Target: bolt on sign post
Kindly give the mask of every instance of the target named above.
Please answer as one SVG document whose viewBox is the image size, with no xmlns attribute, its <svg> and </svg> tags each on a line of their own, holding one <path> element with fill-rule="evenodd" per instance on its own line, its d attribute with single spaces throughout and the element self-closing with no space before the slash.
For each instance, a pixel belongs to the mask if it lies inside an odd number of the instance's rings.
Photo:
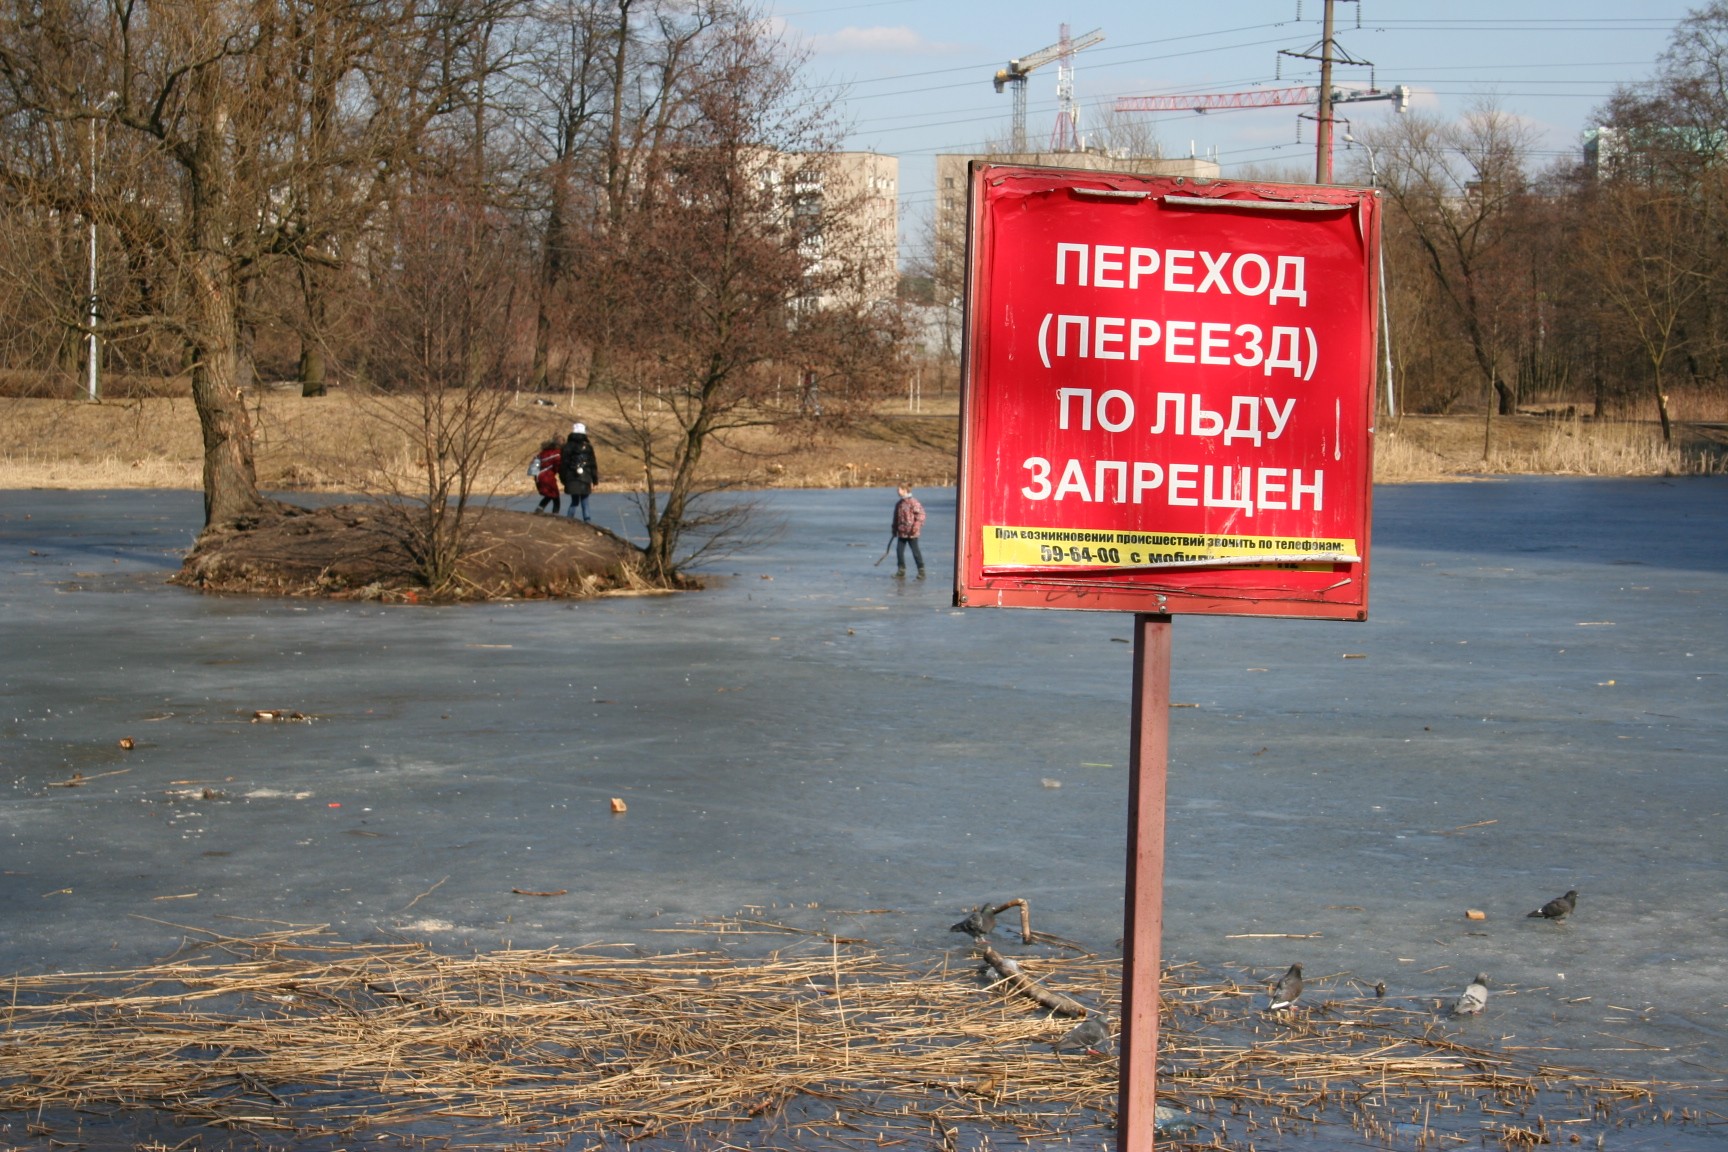
<svg viewBox="0 0 1728 1152">
<path fill-rule="evenodd" d="M 1118 1147 L 1136 1152 L 1152 1147 L 1172 616 L 1184 613 L 1364 620 L 1367 607 L 1379 203 L 1371 190 L 1219 181 L 976 163 L 970 173 L 955 605 L 1122 611 L 1136 613 Z"/>
</svg>

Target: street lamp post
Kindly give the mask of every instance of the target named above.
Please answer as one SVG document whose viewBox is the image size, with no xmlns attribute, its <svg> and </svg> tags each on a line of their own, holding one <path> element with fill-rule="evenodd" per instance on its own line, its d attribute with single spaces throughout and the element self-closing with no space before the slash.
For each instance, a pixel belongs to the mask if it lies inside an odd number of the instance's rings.
<svg viewBox="0 0 1728 1152">
<path fill-rule="evenodd" d="M 98 137 L 98 119 L 112 109 L 119 98 L 118 92 L 109 91 L 92 112 L 89 123 L 89 162 L 87 223 L 88 237 L 88 291 L 86 303 L 87 338 L 87 398 L 93 402 L 100 400 L 100 344 L 98 330 L 100 315 L 98 268 L 98 229 L 95 211 L 97 191 Z"/>
<path fill-rule="evenodd" d="M 99 320 L 97 226 L 94 210 L 97 188 L 97 120 L 94 115 L 90 118 L 89 135 L 89 207 L 86 212 L 88 229 L 87 362 L 87 381 L 88 399 L 93 402 L 99 400 L 100 353 L 97 326 Z"/>
<path fill-rule="evenodd" d="M 1397 414 L 1390 343 L 1389 312 L 1386 290 L 1383 238 L 1377 254 L 1382 337 L 1385 359 L 1386 394 L 1389 418 L 1396 419 Z M 1370 185 L 1378 191 L 1378 171 L 1376 154 L 1371 145 L 1364 141 L 1358 141 L 1347 129 L 1343 138 L 1347 145 L 1360 145 L 1366 151 L 1370 165 Z"/>
</svg>

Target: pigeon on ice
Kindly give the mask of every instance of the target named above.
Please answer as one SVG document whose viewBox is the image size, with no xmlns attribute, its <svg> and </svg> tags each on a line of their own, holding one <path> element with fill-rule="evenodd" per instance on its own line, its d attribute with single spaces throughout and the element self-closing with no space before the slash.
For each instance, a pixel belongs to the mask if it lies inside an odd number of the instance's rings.
<svg viewBox="0 0 1728 1152">
<path fill-rule="evenodd" d="M 1568 890 L 1564 895 L 1550 900 L 1539 908 L 1527 914 L 1527 918 L 1544 918 L 1552 920 L 1562 920 L 1574 911 L 1578 894 L 1576 890 Z"/>
<path fill-rule="evenodd" d="M 1303 989 L 1302 968 L 1300 963 L 1293 963 L 1282 976 L 1269 984 L 1269 1001 L 1266 1010 L 1275 1011 L 1291 1007 L 1300 995 Z"/>
<path fill-rule="evenodd" d="M 1451 1014 L 1455 1016 L 1471 1016 L 1481 1013 L 1485 1008 L 1488 995 L 1486 984 L 1488 977 L 1484 974 L 1478 974 L 1453 1004 Z"/>
<path fill-rule="evenodd" d="M 977 937 L 989 936 L 994 929 L 996 916 L 989 903 L 983 903 L 971 910 L 963 920 L 951 926 L 950 931 L 963 933 Z"/>
<path fill-rule="evenodd" d="M 1189 1113 L 1159 1104 L 1154 1106 L 1154 1130 L 1157 1136 L 1174 1138 L 1188 1136 L 1198 1131 L 1201 1126 L 1190 1117 Z"/>
<path fill-rule="evenodd" d="M 1097 1014 L 1089 1014 L 1086 1018 L 1053 1044 L 1053 1050 L 1059 1052 L 1081 1052 L 1094 1055 L 1104 1055 L 1110 1043 L 1110 1030 L 1106 1018 Z"/>
</svg>

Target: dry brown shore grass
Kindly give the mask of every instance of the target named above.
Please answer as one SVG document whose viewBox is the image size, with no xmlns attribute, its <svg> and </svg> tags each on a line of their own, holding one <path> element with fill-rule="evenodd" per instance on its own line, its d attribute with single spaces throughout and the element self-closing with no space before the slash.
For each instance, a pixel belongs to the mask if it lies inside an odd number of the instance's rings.
<svg viewBox="0 0 1728 1152">
<path fill-rule="evenodd" d="M 101 402 L 0 398 L 0 488 L 196 488 L 201 485 L 201 441 L 195 412 L 188 397 L 152 397 Z M 790 445 L 761 432 L 747 432 L 709 450 L 708 461 L 719 479 L 744 487 L 841 487 L 891 484 L 901 480 L 926 486 L 953 482 L 957 406 L 952 395 L 915 414 L 891 403 L 842 434 Z M 412 457 L 401 443 L 376 441 L 380 431 L 375 415 L 353 394 L 341 391 L 308 400 L 287 389 L 270 389 L 249 401 L 255 432 L 259 486 L 269 491 L 351 492 L 365 489 L 365 479 L 382 467 L 411 480 Z M 545 404 L 523 393 L 507 412 L 499 447 L 480 490 L 519 498 L 533 495 L 524 467 L 544 439 L 563 437 L 573 420 L 584 420 L 596 444 L 604 492 L 640 488 L 640 472 L 624 451 L 624 428 L 610 396 Z"/>
<path fill-rule="evenodd" d="M 1108 1055 L 1054 1053 L 1051 1043 L 1072 1025 L 980 973 L 965 946 L 924 958 L 885 955 L 863 941 L 785 925 L 754 909 L 745 917 L 683 926 L 693 937 L 737 941 L 740 948 L 647 955 L 625 948 L 508 950 L 453 957 L 410 942 L 352 944 L 310 927 L 239 937 L 189 928 L 180 955 L 142 969 L 11 976 L 0 1012 L 0 1113 L 32 1117 L 31 1134 L 60 1147 L 126 1127 L 152 1138 L 143 1148 L 238 1146 L 348 1147 L 390 1136 L 434 1147 L 601 1149 L 621 1141 L 649 1148 L 1108 1147 L 1118 1064 Z M 1317 977 L 1299 1010 L 1267 1014 L 1259 976 L 1167 968 L 1160 1026 L 1160 1101 L 1186 1113 L 1161 1147 L 1244 1148 L 1275 1146 L 1297 1133 L 1329 1128 L 1346 1142 L 1420 1147 L 1574 1145 L 1600 1148 L 1615 1129 L 1713 1123 L 1679 1085 L 1625 1082 L 1549 1062 L 1547 1051 L 1500 1042 L 1490 1021 L 1446 1022 L 1427 998 L 1379 998 L 1343 973 Z M 1005 944 L 1035 980 L 1117 1018 L 1120 960 Z"/>
<path fill-rule="evenodd" d="M 1723 471 L 1728 465 L 1728 424 L 1683 424 L 1672 447 L 1662 446 L 1655 425 L 1522 416 L 1495 419 L 1492 448 L 1484 458 L 1484 420 L 1477 416 L 1409 416 L 1383 424 L 1376 442 L 1376 480 L 1391 483 L 1442 481 L 1494 474 L 1665 475 Z M 92 403 L 64 400 L 0 398 L 0 488 L 197 488 L 200 483 L 200 443 L 196 417 L 188 397 L 157 396 Z M 926 398 L 917 413 L 903 400 L 888 401 L 853 427 L 808 443 L 784 444 L 757 433 L 710 453 L 716 475 L 746 488 L 948 485 L 954 478 L 958 399 L 952 393 Z M 339 391 L 321 399 L 303 399 L 291 389 L 267 389 L 253 399 L 259 484 L 268 491 L 360 491 L 362 476 L 378 464 L 403 471 L 413 462 L 400 446 L 370 443 L 372 424 L 354 395 Z M 585 420 L 597 442 L 605 490 L 633 489 L 641 483 L 623 452 L 620 423 L 608 414 L 611 398 L 575 395 L 544 406 L 524 394 L 510 410 L 504 443 L 482 487 L 500 494 L 527 497 L 532 489 L 522 470 L 541 440 L 566 433 L 571 419 Z"/>
</svg>

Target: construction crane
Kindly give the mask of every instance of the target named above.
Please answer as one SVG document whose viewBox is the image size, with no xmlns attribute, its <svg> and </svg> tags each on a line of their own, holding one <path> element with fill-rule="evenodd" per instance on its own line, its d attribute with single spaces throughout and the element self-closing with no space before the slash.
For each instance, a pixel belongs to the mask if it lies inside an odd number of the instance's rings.
<svg viewBox="0 0 1728 1152">
<path fill-rule="evenodd" d="M 1063 61 L 1064 68 L 1070 67 L 1068 61 L 1074 53 L 1102 42 L 1106 38 L 1099 28 L 1076 38 L 1069 38 L 1065 25 L 1059 42 L 1022 57 L 1010 60 L 1005 68 L 997 71 L 993 78 L 994 89 L 999 93 L 1011 86 L 1013 97 L 1012 130 L 1012 148 L 1015 153 L 1026 153 L 1027 76 L 1036 69 L 1055 60 Z M 1071 71 L 1068 76 L 1068 101 L 1072 103 Z M 1073 109 L 1064 107 L 1070 116 L 1072 123 Z"/>
<path fill-rule="evenodd" d="M 1192 111 L 1198 113 L 1219 109 L 1236 109 L 1315 104 L 1320 90 L 1313 86 L 1292 87 L 1224 93 L 1156 96 L 1120 97 L 1114 103 L 1115 112 Z M 1333 89 L 1332 103 L 1380 100 L 1394 100 L 1396 111 L 1403 112 L 1409 101 L 1409 86 L 1399 85 L 1387 90 L 1369 89 L 1365 90 Z"/>
<path fill-rule="evenodd" d="M 1409 105 L 1410 89 L 1405 85 L 1397 85 L 1385 90 L 1372 87 L 1365 89 L 1331 89 L 1329 101 L 1321 101 L 1322 88 L 1313 86 L 1304 86 L 1225 93 L 1158 96 L 1120 97 L 1114 103 L 1115 112 L 1192 111 L 1198 113 L 1216 109 L 1262 108 L 1289 105 L 1313 105 L 1326 108 L 1326 123 L 1329 127 L 1332 107 L 1344 103 L 1375 101 L 1392 101 L 1396 112 L 1403 113 Z M 1329 132 L 1323 133 L 1320 182 L 1330 183 L 1332 167 L 1331 152 L 1332 144 Z M 1321 113 L 1317 112 L 1313 118 L 1320 119 Z"/>
</svg>

